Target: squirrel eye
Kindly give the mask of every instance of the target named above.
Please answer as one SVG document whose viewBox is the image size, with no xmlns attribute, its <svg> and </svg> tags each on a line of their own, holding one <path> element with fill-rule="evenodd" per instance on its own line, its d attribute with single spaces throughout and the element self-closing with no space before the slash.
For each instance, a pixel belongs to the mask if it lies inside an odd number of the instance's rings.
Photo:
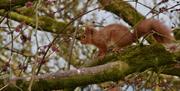
<svg viewBox="0 0 180 91">
<path fill-rule="evenodd" d="M 86 38 L 86 36 L 83 36 L 83 38 Z"/>
</svg>

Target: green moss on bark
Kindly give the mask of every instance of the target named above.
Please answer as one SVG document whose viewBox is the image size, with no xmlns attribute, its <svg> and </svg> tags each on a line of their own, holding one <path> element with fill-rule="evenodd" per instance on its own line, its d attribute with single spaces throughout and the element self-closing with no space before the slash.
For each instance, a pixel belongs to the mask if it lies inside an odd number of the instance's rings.
<svg viewBox="0 0 180 91">
<path fill-rule="evenodd" d="M 99 0 L 100 4 L 101 3 L 105 10 L 106 10 L 113 13 L 122 18 L 127 22 L 129 22 L 127 23 L 133 26 L 136 25 L 138 21 L 144 18 L 144 16 L 139 13 L 137 13 L 137 12 L 131 5 L 126 2 L 122 0 Z"/>
<path fill-rule="evenodd" d="M 132 67 L 138 71 L 140 71 L 150 67 L 159 67 L 161 65 L 170 64 L 168 63 L 173 63 L 173 59 L 174 55 L 165 50 L 165 49 L 162 45 L 158 44 L 152 44 L 154 45 L 142 46 L 137 46 L 130 48 L 123 53 L 119 56 L 120 59 L 125 61 L 126 62 L 131 66 L 129 67 Z"/>
<path fill-rule="evenodd" d="M 11 10 L 15 8 L 13 7 L 24 6 L 26 2 L 31 1 L 37 1 L 35 0 L 0 0 L 0 9 L 2 9 Z"/>
<path fill-rule="evenodd" d="M 178 29 L 173 30 L 173 32 L 175 36 L 176 40 L 180 40 L 180 28 L 176 28 Z"/>
</svg>

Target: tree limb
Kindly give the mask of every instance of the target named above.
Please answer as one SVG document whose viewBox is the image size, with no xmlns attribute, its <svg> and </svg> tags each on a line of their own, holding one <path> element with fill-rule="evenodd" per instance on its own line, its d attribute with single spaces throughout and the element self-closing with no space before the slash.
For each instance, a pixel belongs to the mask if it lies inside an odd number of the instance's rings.
<svg viewBox="0 0 180 91">
<path fill-rule="evenodd" d="M 123 0 L 99 0 L 99 1 L 104 8 L 104 10 L 111 12 L 114 14 L 115 14 L 120 17 L 130 25 L 133 26 L 137 24 L 139 20 L 144 19 L 145 17 L 139 13 L 128 3 Z"/>
<path fill-rule="evenodd" d="M 55 33 L 59 34 L 57 33 L 70 33 L 72 29 L 68 28 L 69 31 L 65 30 L 67 31 L 64 30 L 66 25 L 67 24 L 63 22 L 59 22 L 55 20 L 50 17 L 46 16 L 39 16 L 38 25 L 40 30 L 43 29 L 43 31 Z M 13 20 L 26 23 L 26 24 L 31 26 L 33 27 L 37 26 L 35 24 L 36 20 L 33 18 L 22 15 L 15 12 L 11 12 L 13 11 L 9 12 L 7 17 L 11 17 L 12 20 L 13 18 Z M 0 10 L 0 16 L 4 16 L 5 10 Z"/>
<path fill-rule="evenodd" d="M 114 60 L 117 62 L 113 62 L 93 67 L 82 68 L 74 70 L 64 71 L 60 71 L 53 73 L 46 74 L 39 76 L 36 77 L 36 81 L 33 85 L 32 89 L 35 90 L 42 91 L 46 89 L 52 90 L 55 89 L 69 88 L 74 87 L 103 82 L 108 81 L 117 81 L 134 72 L 140 72 L 145 70 L 148 68 L 152 68 L 157 71 L 159 66 L 163 66 L 168 64 L 172 64 L 176 63 L 173 60 L 173 55 L 171 54 L 167 51 L 162 46 L 158 45 L 151 45 L 149 46 L 144 46 L 140 47 L 138 46 L 131 48 L 127 48 L 129 49 L 121 54 L 117 54 L 118 58 L 118 60 Z M 23 90 L 26 90 L 29 83 L 29 81 L 26 81 L 27 78 L 14 78 L 14 79 L 17 83 L 18 86 L 21 85 Z M 8 86 L 7 90 L 11 89 L 15 89 L 16 88 L 12 86 Z M 178 75 L 180 71 L 176 73 Z"/>
<path fill-rule="evenodd" d="M 13 7 L 22 6 L 24 6 L 26 2 L 31 1 L 37 1 L 35 0 L 0 0 L 0 9 L 4 9 L 9 10 L 13 9 Z"/>
</svg>

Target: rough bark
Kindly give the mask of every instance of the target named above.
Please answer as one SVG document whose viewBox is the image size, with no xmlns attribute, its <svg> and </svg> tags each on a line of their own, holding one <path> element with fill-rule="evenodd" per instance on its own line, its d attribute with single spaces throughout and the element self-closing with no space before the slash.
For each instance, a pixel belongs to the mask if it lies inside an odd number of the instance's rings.
<svg viewBox="0 0 180 91">
<path fill-rule="evenodd" d="M 36 1 L 34 0 L 0 0 L 0 9 L 12 10 L 16 7 L 24 6 L 26 2 L 31 1 Z"/>
<path fill-rule="evenodd" d="M 61 71 L 54 73 L 45 74 L 37 77 L 33 85 L 32 89 L 38 91 L 36 90 L 40 91 L 56 89 L 70 88 L 80 86 L 89 85 L 87 84 L 101 83 L 107 81 L 117 81 L 134 72 L 141 72 L 147 69 L 147 68 L 151 68 L 154 70 L 158 70 L 158 66 L 172 65 L 176 62 L 173 61 L 173 55 L 167 51 L 162 46 L 158 45 L 151 45 L 149 46 L 138 46 L 130 48 L 128 48 L 128 50 L 123 52 L 123 53 L 116 55 L 118 59 L 113 62 L 97 66 L 91 67 L 82 68 L 74 70 L 65 71 Z M 24 90 L 26 90 L 28 86 L 29 82 L 29 81 L 24 80 L 27 78 L 17 78 L 13 79 L 16 80 L 18 86 L 19 86 Z M 14 89 L 13 91 L 18 88 L 11 85 L 5 90 L 9 91 L 10 89 Z M 177 72 L 176 75 L 180 75 L 180 73 L 179 68 L 176 68 Z"/>
<path fill-rule="evenodd" d="M 11 19 L 16 21 L 23 22 L 30 26 L 34 27 L 36 26 L 36 22 L 37 22 L 38 22 L 38 26 L 39 30 L 43 29 L 43 31 L 55 33 L 59 34 L 57 33 L 68 33 L 73 29 L 68 28 L 70 27 L 65 25 L 68 23 L 60 22 L 59 22 L 50 17 L 46 16 L 42 16 L 38 17 L 38 21 L 37 21 L 36 20 L 35 18 L 22 15 L 15 12 L 9 12 L 6 17 L 11 17 Z M 5 10 L 0 10 L 0 16 L 5 16 Z M 68 31 L 66 30 L 71 29 Z"/>
</svg>

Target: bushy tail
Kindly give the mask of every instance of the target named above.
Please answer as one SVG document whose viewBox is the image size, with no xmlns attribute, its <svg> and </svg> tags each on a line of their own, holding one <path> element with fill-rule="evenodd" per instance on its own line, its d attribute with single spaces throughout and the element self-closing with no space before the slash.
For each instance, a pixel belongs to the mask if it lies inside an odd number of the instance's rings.
<svg viewBox="0 0 180 91">
<path fill-rule="evenodd" d="M 171 34 L 171 29 L 170 29 L 161 22 L 159 20 L 153 19 L 147 19 L 140 21 L 138 25 L 136 26 L 133 34 L 137 39 L 143 36 L 147 36 L 145 35 L 152 33 L 154 38 L 155 38 L 157 42 L 162 43 L 169 43 L 173 41 L 174 40 L 175 40 L 174 36 L 172 35 Z"/>
</svg>

